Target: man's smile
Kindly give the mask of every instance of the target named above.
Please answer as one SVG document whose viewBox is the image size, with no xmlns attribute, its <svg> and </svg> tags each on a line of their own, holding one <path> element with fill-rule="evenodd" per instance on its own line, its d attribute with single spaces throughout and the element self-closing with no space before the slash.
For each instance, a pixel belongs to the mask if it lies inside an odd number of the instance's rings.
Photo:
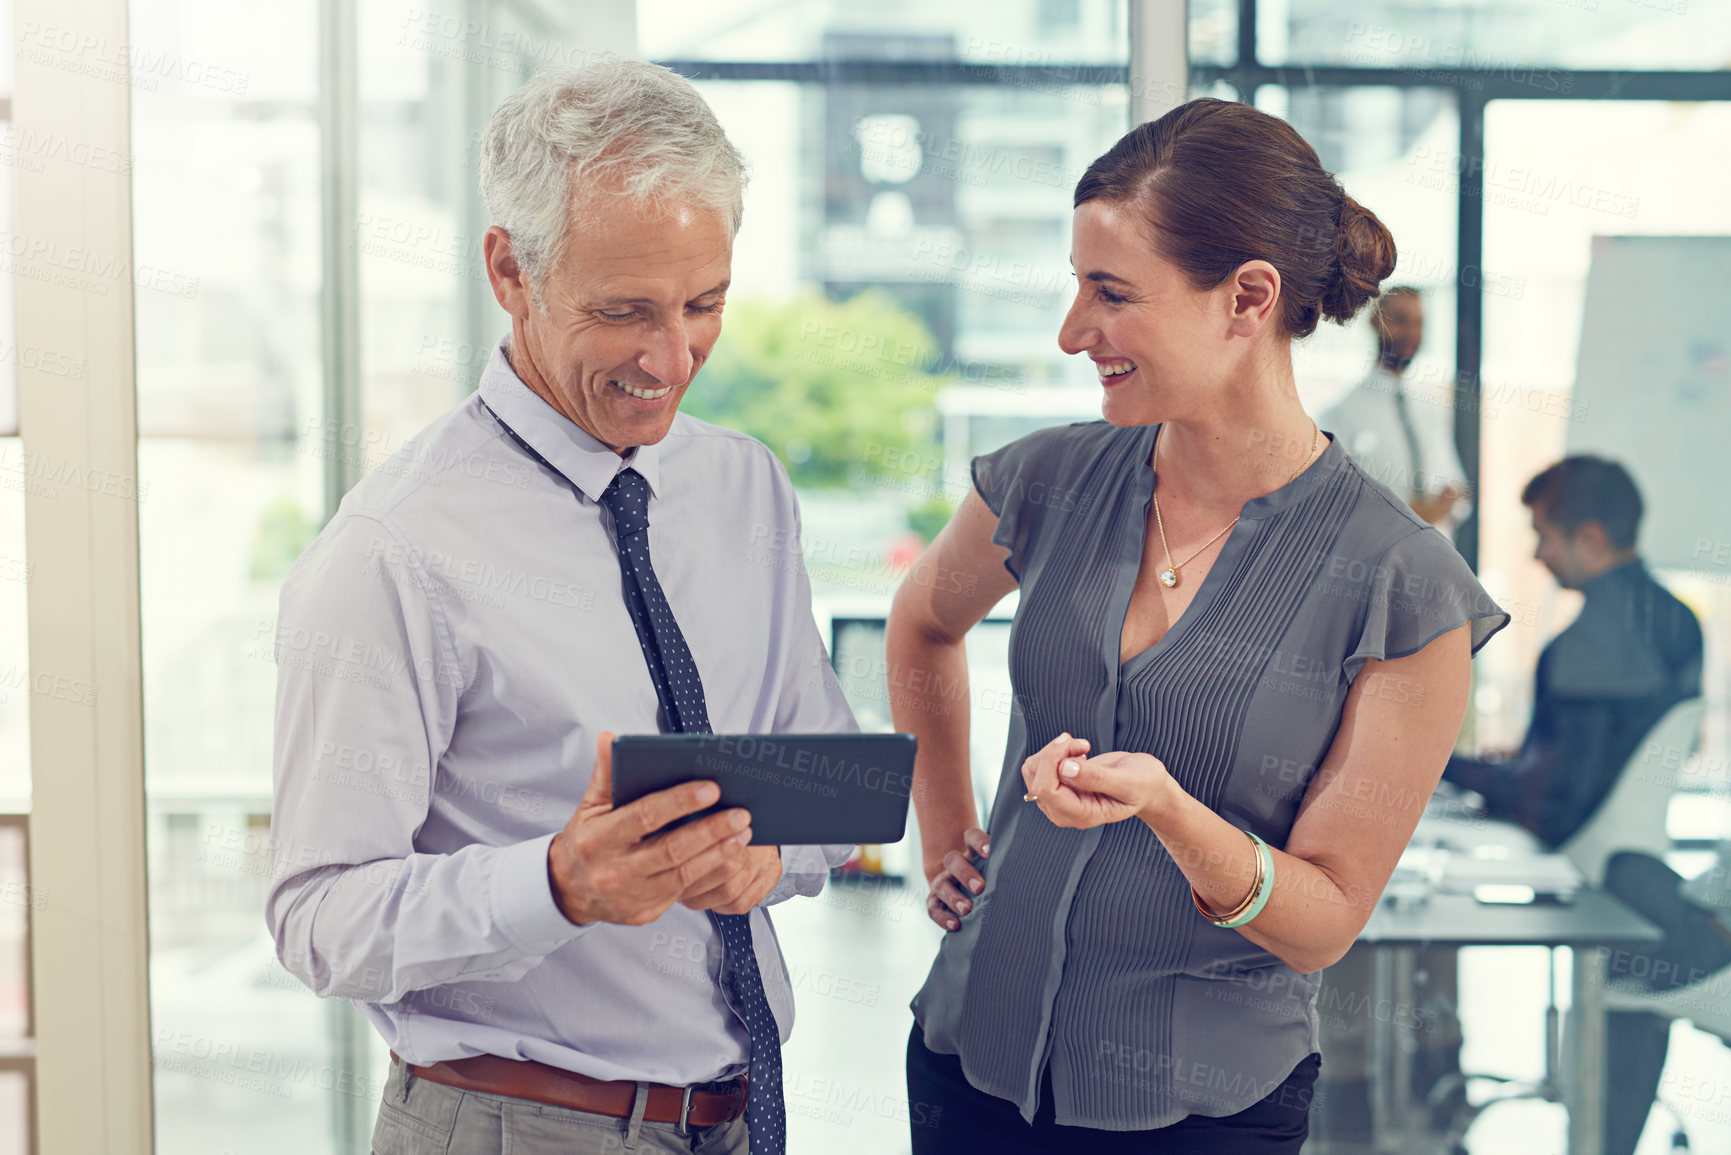
<svg viewBox="0 0 1731 1155">
<path fill-rule="evenodd" d="M 610 380 L 609 383 L 628 395 L 639 400 L 650 401 L 660 400 L 672 392 L 673 386 L 663 386 L 656 388 L 632 386 L 617 380 Z"/>
</svg>

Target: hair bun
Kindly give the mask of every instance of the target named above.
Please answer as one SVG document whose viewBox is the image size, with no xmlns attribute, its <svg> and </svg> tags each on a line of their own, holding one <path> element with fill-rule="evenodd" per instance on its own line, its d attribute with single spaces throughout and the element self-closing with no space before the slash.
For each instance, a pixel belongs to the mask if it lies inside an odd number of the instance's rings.
<svg viewBox="0 0 1731 1155">
<path fill-rule="evenodd" d="M 1202 96 L 1130 130 L 1087 168 L 1075 187 L 1074 203 L 1078 208 L 1091 201 L 1128 206 L 1150 229 L 1128 243 L 1151 244 L 1158 255 L 1178 266 L 1194 289 L 1215 289 L 1250 259 L 1266 260 L 1280 275 L 1279 325 L 1292 340 L 1311 335 L 1324 315 L 1343 324 L 1373 297 L 1395 266 L 1395 244 L 1382 222 L 1347 195 L 1337 178 L 1323 168 L 1314 149 L 1288 122 L 1242 103 Z"/>
<path fill-rule="evenodd" d="M 1320 309 L 1323 316 L 1344 323 L 1352 318 L 1364 304 L 1378 295 L 1380 283 L 1393 273 L 1397 254 L 1393 237 L 1377 216 L 1344 193 L 1337 220 L 1336 260 L 1332 275 L 1321 296 Z"/>
</svg>

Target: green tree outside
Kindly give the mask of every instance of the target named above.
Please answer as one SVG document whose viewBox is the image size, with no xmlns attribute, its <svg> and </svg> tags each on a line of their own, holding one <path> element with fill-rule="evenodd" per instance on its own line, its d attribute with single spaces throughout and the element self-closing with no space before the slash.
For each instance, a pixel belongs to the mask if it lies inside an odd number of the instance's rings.
<svg viewBox="0 0 1731 1155">
<path fill-rule="evenodd" d="M 252 544 L 251 575 L 255 581 L 280 581 L 317 535 L 317 529 L 293 496 L 284 493 L 261 511 Z"/>
<path fill-rule="evenodd" d="M 685 398 L 681 409 L 703 419 L 748 433 L 772 448 L 802 490 L 880 485 L 907 495 L 915 503 L 931 493 L 941 474 L 941 456 L 935 437 L 937 392 L 955 380 L 952 373 L 932 370 L 941 358 L 937 343 L 921 320 L 880 291 L 866 290 L 841 303 L 811 294 L 787 302 L 729 301 L 722 338 Z"/>
</svg>

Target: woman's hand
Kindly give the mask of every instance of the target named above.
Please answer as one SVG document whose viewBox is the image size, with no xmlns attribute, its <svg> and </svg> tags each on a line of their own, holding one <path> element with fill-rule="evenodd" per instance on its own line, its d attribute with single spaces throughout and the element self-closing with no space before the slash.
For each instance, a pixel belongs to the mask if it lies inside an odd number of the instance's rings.
<svg viewBox="0 0 1731 1155">
<path fill-rule="evenodd" d="M 1087 741 L 1061 735 L 1024 763 L 1023 774 L 1028 793 L 1035 795 L 1041 810 L 1056 826 L 1085 829 L 1134 817 L 1152 820 L 1178 788 L 1161 761 L 1148 754 L 1117 751 L 1086 758 Z"/>
<path fill-rule="evenodd" d="M 1036 801 L 1041 794 L 1052 792 L 1058 783 L 1057 770 L 1060 762 L 1084 757 L 1090 749 L 1089 740 L 1073 737 L 1066 732 L 1060 734 L 1025 760 L 1021 769 L 1027 794 L 1036 797 L 1026 797 L 1024 801 Z"/>
<path fill-rule="evenodd" d="M 971 897 L 983 892 L 985 880 L 970 860 L 970 855 L 977 855 L 982 862 L 989 854 L 989 836 L 985 830 L 972 826 L 963 833 L 968 855 L 953 849 L 945 855 L 940 870 L 932 879 L 927 904 L 929 918 L 948 931 L 960 930 L 960 918 L 974 909 Z"/>
</svg>

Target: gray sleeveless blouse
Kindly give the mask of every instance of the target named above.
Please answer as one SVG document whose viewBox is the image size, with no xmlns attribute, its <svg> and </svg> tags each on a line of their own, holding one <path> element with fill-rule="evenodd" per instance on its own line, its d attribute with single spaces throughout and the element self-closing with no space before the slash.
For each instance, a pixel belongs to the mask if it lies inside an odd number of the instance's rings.
<svg viewBox="0 0 1731 1155">
<path fill-rule="evenodd" d="M 994 540 L 1011 551 L 1005 564 L 1021 583 L 1009 654 L 1015 696 L 1008 747 L 991 819 L 987 886 L 959 931 L 945 936 L 927 981 L 912 1004 L 930 1049 L 958 1056 L 974 1087 L 1015 1103 L 1031 1121 L 1048 1063 L 1059 1124 L 1115 1130 L 1157 1129 L 1189 1115 L 1229 1116 L 1270 1093 L 1318 1045 L 1317 976 L 1301 975 L 1241 935 L 1206 923 L 1193 908 L 1188 883 L 1153 833 L 1137 819 L 1083 832 L 1058 828 L 1022 799 L 1021 763 L 1064 730 L 1089 740 L 1094 751 L 1137 750 L 1158 756 L 1184 789 L 1230 821 L 1283 848 L 1307 787 L 1336 733 L 1350 685 L 1367 659 L 1410 656 L 1447 631 L 1469 624 L 1474 652 L 1508 621 L 1446 538 L 1358 468 L 1334 440 L 1296 480 L 1248 504 L 1186 611 L 1157 643 L 1119 666 L 1120 632 L 1140 562 L 1154 474 L 1148 465 L 1157 428 L 1091 422 L 1042 430 L 974 461 L 974 485 L 999 519 Z M 1388 807 L 1387 792 L 1362 800 L 1367 809 Z"/>
</svg>

